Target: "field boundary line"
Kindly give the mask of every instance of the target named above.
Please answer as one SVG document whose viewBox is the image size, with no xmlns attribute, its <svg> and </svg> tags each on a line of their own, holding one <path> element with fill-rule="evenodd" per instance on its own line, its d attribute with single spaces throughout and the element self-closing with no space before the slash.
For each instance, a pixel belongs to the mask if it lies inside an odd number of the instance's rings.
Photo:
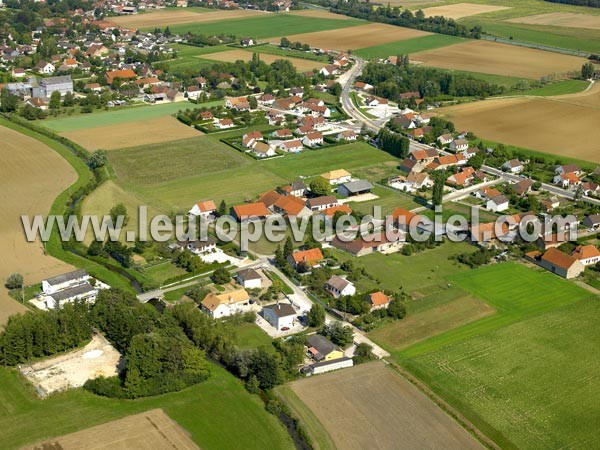
<svg viewBox="0 0 600 450">
<path fill-rule="evenodd" d="M 491 35 L 482 34 L 481 39 L 483 40 L 516 46 L 523 47 L 564 54 L 589 58 L 592 54 L 588 52 L 584 52 L 556 47 L 540 44 L 517 41 Z"/>
<path fill-rule="evenodd" d="M 455 421 L 464 429 L 473 436 L 486 448 L 494 450 L 501 450 L 500 446 L 478 428 L 468 419 L 455 408 L 449 404 L 423 382 L 411 373 L 397 364 L 392 362 L 388 362 L 388 366 L 395 371 L 397 375 L 402 377 L 433 401 L 436 405 Z"/>
</svg>

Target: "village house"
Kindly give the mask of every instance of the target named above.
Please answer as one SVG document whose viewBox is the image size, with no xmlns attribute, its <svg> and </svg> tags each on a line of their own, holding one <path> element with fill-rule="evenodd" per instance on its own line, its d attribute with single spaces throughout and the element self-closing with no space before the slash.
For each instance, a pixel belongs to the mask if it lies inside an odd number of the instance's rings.
<svg viewBox="0 0 600 450">
<path fill-rule="evenodd" d="M 306 134 L 302 140 L 302 142 L 305 146 L 310 147 L 315 147 L 323 144 L 323 137 L 322 133 L 317 131 L 313 131 Z"/>
<path fill-rule="evenodd" d="M 228 118 L 223 118 L 221 119 L 215 119 L 214 127 L 218 129 L 224 129 L 233 128 L 235 125 L 232 119 Z"/>
<path fill-rule="evenodd" d="M 215 319 L 226 317 L 239 313 L 248 312 L 251 308 L 249 293 L 244 289 L 238 289 L 233 291 L 220 294 L 210 293 L 203 299 L 200 306 L 203 312 Z"/>
<path fill-rule="evenodd" d="M 434 158 L 433 162 L 427 165 L 427 169 L 434 170 L 440 170 L 448 168 L 452 166 L 456 166 L 465 165 L 467 161 L 463 154 L 453 154 L 441 156 Z"/>
<path fill-rule="evenodd" d="M 347 242 L 336 237 L 331 242 L 332 246 L 352 254 L 358 257 L 377 252 L 384 254 L 398 253 L 405 244 L 405 234 L 402 232 L 396 232 L 396 238 L 391 241 L 385 233 L 376 233 L 372 235 L 363 237 Z"/>
<path fill-rule="evenodd" d="M 583 245 L 577 246 L 571 255 L 578 260 L 585 266 L 594 265 L 600 262 L 600 252 L 595 245 Z"/>
<path fill-rule="evenodd" d="M 351 130 L 347 130 L 343 131 L 338 134 L 336 139 L 339 141 L 344 141 L 349 142 L 356 141 L 357 137 L 358 137 L 357 133 Z"/>
<path fill-rule="evenodd" d="M 361 91 L 369 91 L 373 89 L 373 86 L 367 83 L 356 81 L 354 84 L 354 88 Z"/>
<path fill-rule="evenodd" d="M 553 182 L 557 185 L 565 189 L 573 188 L 581 183 L 581 181 L 575 172 L 569 172 L 567 173 L 559 174 L 554 177 Z"/>
<path fill-rule="evenodd" d="M 522 162 L 517 159 L 512 159 L 502 164 L 502 169 L 512 173 L 515 174 L 520 173 L 523 171 L 524 167 Z"/>
<path fill-rule="evenodd" d="M 339 205 L 338 199 L 334 196 L 319 196 L 321 197 L 312 198 L 307 201 L 307 207 L 312 211 L 322 211 L 326 209 L 334 207 Z"/>
<path fill-rule="evenodd" d="M 343 357 L 343 352 L 337 348 L 334 344 L 325 337 L 318 334 L 313 334 L 308 337 L 307 342 L 307 353 L 313 360 L 318 362 L 336 360 Z"/>
<path fill-rule="evenodd" d="M 342 196 L 347 197 L 356 196 L 371 193 L 373 186 L 369 181 L 365 180 L 356 180 L 349 182 L 340 184 L 337 189 L 337 193 Z"/>
<path fill-rule="evenodd" d="M 303 199 L 293 196 L 290 195 L 286 196 L 280 196 L 277 200 L 273 205 L 273 210 L 277 213 L 292 218 L 298 217 L 299 218 L 310 216 L 312 215 L 312 211 L 307 207 L 305 202 Z"/>
<path fill-rule="evenodd" d="M 292 139 L 294 140 L 282 141 L 278 146 L 280 150 L 290 153 L 298 153 L 302 151 L 304 147 L 303 146 L 302 141 L 299 139 Z"/>
<path fill-rule="evenodd" d="M 280 190 L 284 196 L 291 195 L 300 198 L 305 196 L 307 188 L 304 182 L 300 181 L 295 181 L 290 184 L 282 187 Z"/>
<path fill-rule="evenodd" d="M 275 329 L 285 331 L 290 329 L 296 324 L 297 312 L 290 303 L 278 302 L 276 304 L 265 306 L 262 311 L 263 316 Z"/>
<path fill-rule="evenodd" d="M 276 151 L 271 145 L 260 141 L 258 141 L 253 144 L 251 152 L 258 158 L 262 158 L 271 157 L 276 155 Z"/>
<path fill-rule="evenodd" d="M 574 164 L 568 164 L 566 165 L 559 165 L 555 167 L 555 173 L 559 175 L 565 174 L 572 173 L 579 177 L 584 174 L 580 167 Z"/>
<path fill-rule="evenodd" d="M 197 203 L 192 207 L 188 213 L 191 216 L 202 217 L 208 217 L 214 214 L 217 208 L 213 200 L 202 201 Z"/>
<path fill-rule="evenodd" d="M 474 169 L 471 167 L 464 167 L 461 171 L 454 174 L 450 176 L 446 179 L 446 184 L 456 187 L 461 188 L 466 187 L 471 184 L 474 178 Z"/>
<path fill-rule="evenodd" d="M 115 70 L 106 72 L 106 80 L 109 85 L 112 85 L 115 81 L 120 80 L 122 83 L 128 80 L 132 80 L 137 78 L 137 74 L 131 69 L 125 69 L 121 70 Z"/>
<path fill-rule="evenodd" d="M 326 77 L 335 75 L 339 74 L 339 67 L 333 64 L 327 64 L 319 70 L 319 73 Z"/>
<path fill-rule="evenodd" d="M 246 111 L 250 110 L 250 105 L 246 97 L 225 97 L 225 104 L 226 108 L 230 109 L 234 109 L 238 111 Z"/>
<path fill-rule="evenodd" d="M 378 97 L 371 95 L 365 101 L 365 105 L 369 107 L 375 107 L 381 105 L 386 105 L 388 104 L 388 100 L 380 97 Z"/>
<path fill-rule="evenodd" d="M 351 296 L 356 293 L 356 289 L 352 282 L 338 275 L 334 275 L 327 281 L 325 286 L 326 290 L 332 294 L 334 298 L 345 296 Z"/>
<path fill-rule="evenodd" d="M 334 215 L 338 212 L 343 213 L 341 214 L 347 215 L 352 213 L 352 209 L 348 206 L 345 204 L 340 204 L 340 205 L 325 209 L 325 210 L 320 211 L 319 215 L 320 214 L 325 217 L 329 219 L 333 219 Z"/>
<path fill-rule="evenodd" d="M 582 222 L 583 226 L 590 230 L 596 230 L 600 229 L 600 214 L 592 214 L 594 215 L 589 215 L 584 218 Z"/>
<path fill-rule="evenodd" d="M 450 144 L 450 149 L 455 152 L 463 152 L 469 149 L 469 144 L 467 140 L 465 139 L 455 139 L 457 140 L 453 140 Z"/>
<path fill-rule="evenodd" d="M 25 103 L 30 106 L 37 108 L 44 111 L 48 109 L 48 105 L 46 101 L 42 98 L 37 97 L 33 97 L 33 98 L 28 99 Z"/>
<path fill-rule="evenodd" d="M 34 70 L 39 73 L 41 74 L 48 75 L 53 75 L 56 70 L 55 66 L 51 63 L 44 61 L 40 61 L 35 65 Z"/>
<path fill-rule="evenodd" d="M 275 101 L 275 97 L 271 94 L 264 94 L 258 98 L 257 103 L 260 105 L 264 106 L 268 106 L 272 105 Z"/>
<path fill-rule="evenodd" d="M 46 279 L 42 281 L 42 297 L 44 304 L 47 309 L 59 309 L 68 303 L 72 303 L 76 301 L 83 301 L 89 303 L 93 303 L 97 297 L 98 291 L 98 287 L 94 286 L 89 282 L 93 280 L 85 270 L 76 270 L 71 272 Z"/>
<path fill-rule="evenodd" d="M 487 201 L 486 205 L 486 209 L 487 209 L 493 212 L 499 212 L 506 211 L 509 207 L 509 201 L 507 197 L 503 195 L 497 195 Z"/>
<path fill-rule="evenodd" d="M 511 185 L 511 187 L 515 194 L 521 197 L 530 193 L 532 189 L 534 183 L 532 179 L 527 178 Z"/>
<path fill-rule="evenodd" d="M 321 249 L 317 248 L 313 248 L 313 249 L 294 251 L 287 259 L 290 264 L 293 268 L 297 268 L 299 264 L 304 264 L 311 268 L 315 268 L 320 267 L 324 259 Z"/>
<path fill-rule="evenodd" d="M 285 128 L 281 129 L 279 129 L 272 132 L 271 135 L 273 138 L 282 139 L 293 137 L 293 133 L 289 129 Z"/>
<path fill-rule="evenodd" d="M 592 181 L 586 181 L 581 184 L 581 187 L 583 194 L 587 196 L 592 195 L 597 195 L 600 191 L 600 185 Z"/>
<path fill-rule="evenodd" d="M 366 300 L 371 306 L 370 311 L 381 309 L 387 309 L 390 303 L 391 299 L 392 298 L 379 291 L 372 293 L 367 295 Z"/>
<path fill-rule="evenodd" d="M 574 257 L 563 252 L 555 248 L 549 248 L 543 255 L 539 256 L 539 252 L 531 252 L 527 254 L 527 256 L 534 259 L 540 266 L 553 273 L 567 279 L 575 278 L 581 274 L 584 271 L 585 267 L 582 262 Z"/>
<path fill-rule="evenodd" d="M 250 268 L 251 269 L 243 269 L 237 273 L 237 281 L 240 285 L 246 289 L 260 289 L 262 286 L 262 278 L 260 274 L 255 270 Z"/>
<path fill-rule="evenodd" d="M 266 218 L 272 214 L 267 208 L 265 204 L 261 202 L 245 204 L 234 206 L 232 209 L 233 216 L 240 222 L 245 222 L 250 221 L 261 220 Z"/>
<path fill-rule="evenodd" d="M 351 181 L 351 174 L 343 169 L 337 169 L 322 174 L 321 177 L 326 179 L 331 185 L 336 185 L 344 183 Z"/>
<path fill-rule="evenodd" d="M 452 134 L 446 133 L 448 134 L 444 134 L 440 135 L 437 139 L 437 141 L 441 146 L 450 144 L 453 140 Z"/>
<path fill-rule="evenodd" d="M 217 240 L 212 236 L 208 236 L 204 239 L 197 240 L 191 241 L 187 244 L 187 249 L 191 251 L 193 254 L 198 255 L 204 254 L 210 252 L 215 251 L 217 247 Z"/>
<path fill-rule="evenodd" d="M 255 41 L 251 38 L 244 38 L 240 40 L 240 45 L 243 47 L 247 47 L 255 45 Z"/>
<path fill-rule="evenodd" d="M 501 195 L 501 192 L 495 188 L 488 186 L 481 188 L 474 192 L 473 195 L 477 198 L 483 200 L 488 200 L 499 195 Z"/>
<path fill-rule="evenodd" d="M 256 142 L 264 139 L 262 134 L 260 131 L 256 130 L 257 131 L 252 131 L 243 135 L 242 138 L 242 145 L 247 148 L 252 148 Z"/>
</svg>

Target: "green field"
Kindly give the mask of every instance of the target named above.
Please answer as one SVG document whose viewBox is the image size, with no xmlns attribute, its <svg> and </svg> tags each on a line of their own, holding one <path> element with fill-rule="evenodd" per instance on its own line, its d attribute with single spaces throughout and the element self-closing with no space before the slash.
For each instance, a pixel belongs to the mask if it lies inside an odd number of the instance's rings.
<svg viewBox="0 0 600 450">
<path fill-rule="evenodd" d="M 447 332 L 408 348 L 400 354 L 401 358 L 414 357 L 469 338 L 504 327 L 513 323 L 549 312 L 561 307 L 589 297 L 588 292 L 572 283 L 544 271 L 531 269 L 515 263 L 501 263 L 454 275 L 448 278 L 451 283 L 468 292 L 472 295 L 485 301 L 497 310 L 496 314 L 473 323 Z"/>
<path fill-rule="evenodd" d="M 512 94 L 519 95 L 544 96 L 551 96 L 571 94 L 580 92 L 584 90 L 588 87 L 589 83 L 584 80 L 565 80 L 546 85 L 538 88 L 534 88 L 523 92 L 514 92 L 503 94 L 504 95 L 508 95 Z"/>
<path fill-rule="evenodd" d="M 434 34 L 426 36 L 419 37 L 402 41 L 389 43 L 365 48 L 357 50 L 353 53 L 365 59 L 384 59 L 390 56 L 394 56 L 419 52 L 438 48 L 459 43 L 466 41 L 467 39 L 448 35 Z"/>
<path fill-rule="evenodd" d="M 119 108 L 113 108 L 107 111 L 103 110 L 98 110 L 93 113 L 76 115 L 44 120 L 45 121 L 39 123 L 55 132 L 60 133 L 105 126 L 158 118 L 172 115 L 178 112 L 178 111 L 196 107 L 196 105 L 186 102 L 177 102 L 158 105 L 144 105 Z M 209 107 L 223 104 L 222 101 L 206 102 L 199 106 Z"/>
<path fill-rule="evenodd" d="M 507 326 L 488 333 L 478 335 L 404 362 L 408 368 L 460 411 L 505 449 L 578 448 L 595 448 L 597 443 L 597 425 L 600 385 L 598 377 L 600 362 L 595 356 L 600 342 L 600 333 L 597 322 L 600 312 L 598 298 L 581 300 L 582 294 L 577 294 L 563 303 L 576 303 Z M 556 305 L 553 293 L 542 284 L 523 285 L 521 291 L 527 293 L 533 308 L 541 301 Z M 538 290 L 545 291 L 545 296 L 537 295 Z M 562 288 L 558 292 L 565 292 L 571 289 Z"/>
<path fill-rule="evenodd" d="M 293 445 L 286 431 L 274 416 L 267 413 L 258 397 L 248 394 L 240 381 L 218 366 L 212 365 L 212 377 L 207 381 L 179 392 L 134 401 L 110 399 L 96 396 L 81 389 L 76 389 L 41 400 L 34 395 L 33 388 L 18 375 L 16 370 L 0 368 L 0 441 L 3 449 L 18 449 L 25 445 L 59 436 L 153 408 L 161 408 L 191 434 L 192 439 L 203 449 L 236 449 L 242 447 L 250 449 L 291 449 Z"/>
<path fill-rule="evenodd" d="M 245 323 L 238 325 L 233 325 L 235 332 L 236 339 L 235 342 L 238 347 L 243 350 L 256 348 L 261 346 L 265 346 L 268 348 L 272 348 L 271 344 L 272 340 L 259 326 L 254 323 Z"/>
<path fill-rule="evenodd" d="M 170 26 L 171 33 L 184 34 L 189 33 L 211 35 L 230 34 L 242 37 L 251 37 L 257 39 L 280 37 L 288 35 L 344 28 L 364 24 L 365 21 L 355 19 L 343 20 L 320 18 L 308 18 L 301 16 L 278 14 L 266 16 L 260 16 L 216 22 L 205 22 L 194 24 L 183 24 Z"/>
</svg>

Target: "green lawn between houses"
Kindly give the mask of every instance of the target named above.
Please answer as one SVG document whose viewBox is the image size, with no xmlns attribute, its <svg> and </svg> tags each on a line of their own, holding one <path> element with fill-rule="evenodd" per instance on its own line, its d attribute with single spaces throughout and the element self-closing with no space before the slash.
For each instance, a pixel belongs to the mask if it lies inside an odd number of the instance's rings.
<svg viewBox="0 0 600 450">
<path fill-rule="evenodd" d="M 17 449 L 25 445 L 59 436 L 153 408 L 161 408 L 191 434 L 192 439 L 203 449 L 239 449 L 241 444 L 245 449 L 292 449 L 293 444 L 286 431 L 276 417 L 267 413 L 259 399 L 246 392 L 241 382 L 218 366 L 212 364 L 212 375 L 209 380 L 179 392 L 134 401 L 109 399 L 91 394 L 80 388 L 51 396 L 43 401 L 36 397 L 31 386 L 12 369 L 0 368 L 0 441 L 4 450 Z"/>
<path fill-rule="evenodd" d="M 322 18 L 307 18 L 302 16 L 281 14 L 272 14 L 265 16 L 259 16 L 222 21 L 184 24 L 170 26 L 171 33 L 184 34 L 189 33 L 211 35 L 229 34 L 241 37 L 251 37 L 257 39 L 262 39 L 297 34 L 345 28 L 367 23 L 358 19 L 343 20 Z"/>
</svg>

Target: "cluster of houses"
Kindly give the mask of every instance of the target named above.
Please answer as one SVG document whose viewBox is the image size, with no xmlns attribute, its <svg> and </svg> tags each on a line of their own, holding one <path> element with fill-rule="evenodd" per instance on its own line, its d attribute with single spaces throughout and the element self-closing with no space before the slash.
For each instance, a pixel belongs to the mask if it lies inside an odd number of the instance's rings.
<svg viewBox="0 0 600 450">
<path fill-rule="evenodd" d="M 40 309 L 47 310 L 62 308 L 66 304 L 82 301 L 88 303 L 94 303 L 97 297 L 99 290 L 109 288 L 109 286 L 93 278 L 84 270 L 77 270 L 45 279 L 42 282 L 42 292 L 33 299 L 30 302 Z"/>
</svg>

